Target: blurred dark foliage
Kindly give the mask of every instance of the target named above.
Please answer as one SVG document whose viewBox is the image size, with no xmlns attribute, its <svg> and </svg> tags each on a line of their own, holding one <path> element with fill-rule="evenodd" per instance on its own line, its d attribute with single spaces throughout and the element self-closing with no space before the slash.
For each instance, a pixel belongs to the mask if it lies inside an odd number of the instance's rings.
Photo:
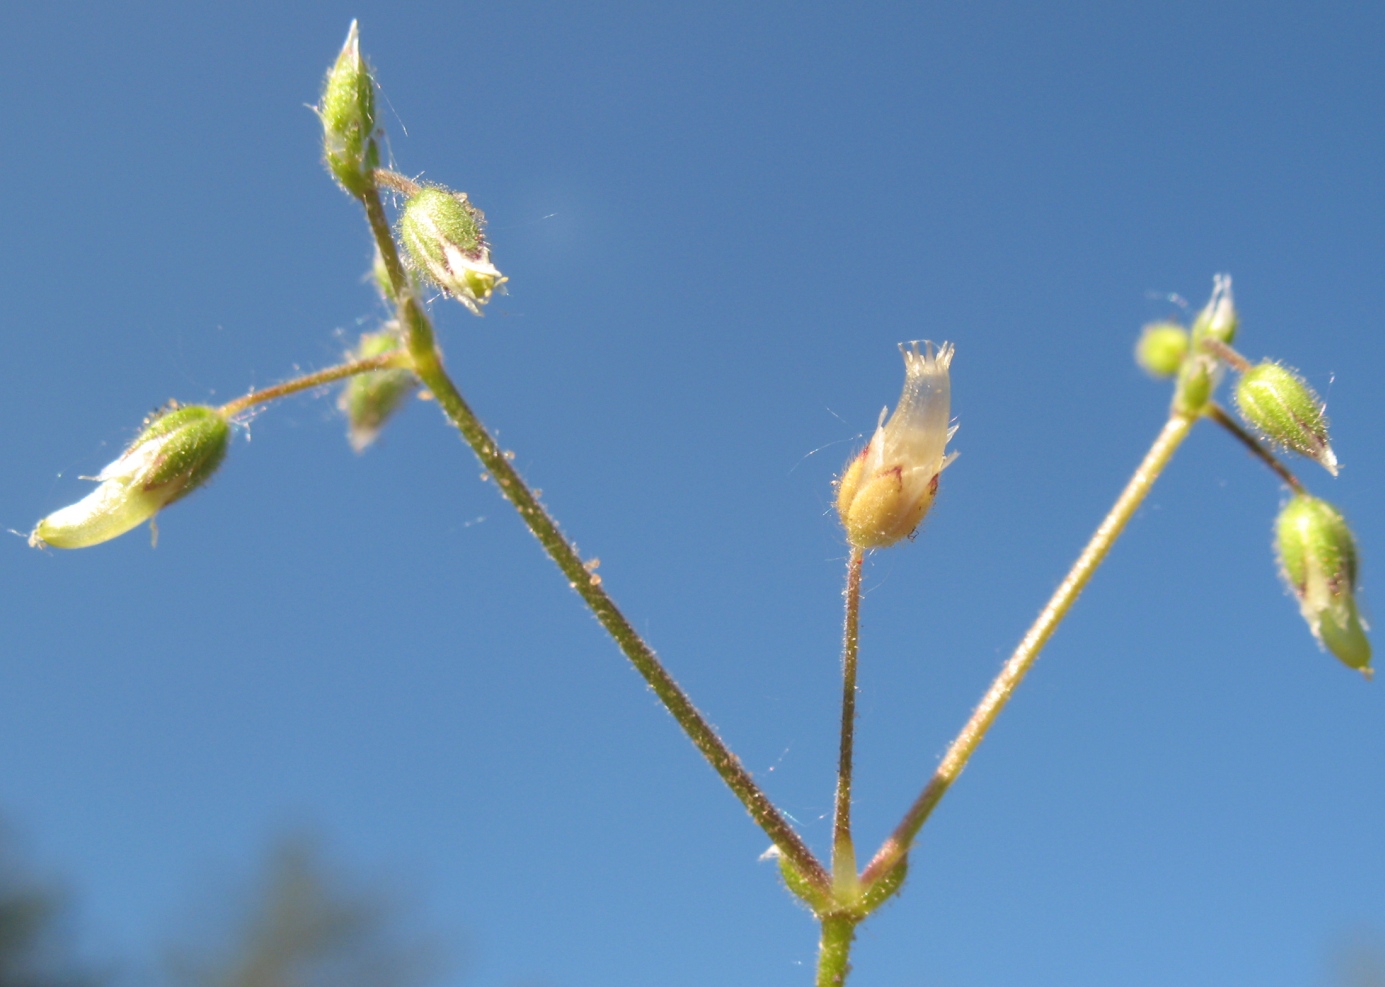
<svg viewBox="0 0 1385 987">
<path fill-rule="evenodd" d="M 59 889 L 32 876 L 21 864 L 9 834 L 0 833 L 0 987 L 92 987 L 102 981 L 95 973 L 84 970 L 76 955 L 67 927 L 65 897 Z"/>
<path fill-rule="evenodd" d="M 283 842 L 271 853 L 262 882 L 229 932 L 216 935 L 217 946 L 178 950 L 169 966 L 170 980 L 178 987 L 426 987 L 437 982 L 441 970 L 440 951 L 427 939 L 403 929 L 398 910 L 381 891 L 358 886 L 328 867 L 313 841 L 299 838 Z"/>
</svg>

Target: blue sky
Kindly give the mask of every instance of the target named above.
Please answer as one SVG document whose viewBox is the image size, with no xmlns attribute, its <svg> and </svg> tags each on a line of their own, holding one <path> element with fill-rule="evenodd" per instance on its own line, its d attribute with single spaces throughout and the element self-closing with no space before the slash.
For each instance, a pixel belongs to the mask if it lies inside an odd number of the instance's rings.
<svg viewBox="0 0 1385 987">
<path fill-rule="evenodd" d="M 362 277 L 371 252 L 359 211 L 324 175 L 311 102 L 353 16 L 377 73 L 390 149 L 399 170 L 465 190 L 488 215 L 495 262 L 512 280 L 483 320 L 439 303 L 439 334 L 460 386 L 699 705 L 818 849 L 826 847 L 835 754 L 843 540 L 830 509 L 832 477 L 900 389 L 899 340 L 951 339 L 958 459 L 918 540 L 872 556 L 866 568 L 856 821 L 868 847 L 887 834 L 1159 429 L 1169 394 L 1129 357 L 1141 323 L 1204 301 L 1219 270 L 1235 276 L 1243 352 L 1293 364 L 1328 400 L 1343 476 L 1299 472 L 1351 519 L 1363 549 L 1365 606 L 1378 612 L 1383 444 L 1385 15 L 1363 4 L 622 5 L 299 4 L 15 7 L 0 41 L 12 191 L 0 204 L 11 348 L 0 393 L 0 527 L 26 532 L 118 453 L 146 412 L 168 399 L 218 401 L 333 361 L 382 312 Z M 349 867 L 395 879 L 464 958 L 450 984 L 809 983 L 816 929 L 757 858 L 768 844 L 590 619 L 430 404 L 414 403 L 364 457 L 350 452 L 330 396 L 285 401 L 253 421 L 211 487 L 162 515 L 156 551 L 142 531 L 89 551 L 45 554 L 8 542 L 0 671 L 0 810 L 81 904 L 76 924 L 90 954 L 137 967 L 180 929 L 207 876 L 244 870 L 276 832 L 311 825 Z M 1344 942 L 1385 938 L 1385 717 L 1379 692 L 1319 652 L 1276 578 L 1268 531 L 1282 494 L 1271 476 L 1211 426 L 1199 426 L 920 841 L 906 893 L 862 929 L 853 984 L 1322 984 Z"/>
</svg>

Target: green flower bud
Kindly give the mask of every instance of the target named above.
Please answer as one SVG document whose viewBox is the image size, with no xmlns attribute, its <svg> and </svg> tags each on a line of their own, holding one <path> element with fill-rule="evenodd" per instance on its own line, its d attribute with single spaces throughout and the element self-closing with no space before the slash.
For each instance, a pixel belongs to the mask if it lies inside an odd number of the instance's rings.
<svg viewBox="0 0 1385 987">
<path fill-rule="evenodd" d="M 941 472 L 957 455 L 945 455 L 945 447 L 957 428 L 949 425 L 950 403 L 950 365 L 955 349 L 948 342 L 935 352 L 931 341 L 921 353 L 917 340 L 908 351 L 901 345 L 906 365 L 906 379 L 900 401 L 887 423 L 884 409 L 876 431 L 865 449 L 849 463 L 837 483 L 837 507 L 851 545 L 865 549 L 887 547 L 914 533 L 933 503 Z"/>
<path fill-rule="evenodd" d="M 217 409 L 205 406 L 191 406 L 169 411 L 152 420 L 120 458 L 105 467 L 96 478 L 101 484 L 85 498 L 42 519 L 29 537 L 30 546 L 48 545 L 58 548 L 80 548 L 98 544 L 127 532 L 204 483 L 223 461 L 229 445 L 230 425 Z"/>
<path fill-rule="evenodd" d="M 1214 290 L 1208 303 L 1193 322 L 1190 337 L 1190 356 L 1182 362 L 1174 397 L 1174 409 L 1182 414 L 1194 416 L 1202 412 L 1224 375 L 1224 366 L 1216 356 L 1205 351 L 1200 344 L 1208 338 L 1229 345 L 1234 338 L 1238 324 L 1238 317 L 1234 305 L 1230 275 L 1221 274 L 1214 277 Z"/>
<path fill-rule="evenodd" d="M 1245 372 L 1236 387 L 1236 403 L 1242 418 L 1270 441 L 1293 450 L 1318 462 L 1333 475 L 1338 475 L 1338 462 L 1329 442 L 1324 404 L 1301 377 L 1281 364 L 1265 361 Z"/>
<path fill-rule="evenodd" d="M 374 441 L 385 422 L 402 404 L 418 382 L 413 372 L 400 368 L 368 371 L 349 378 L 339 398 L 338 407 L 346 415 L 348 423 L 348 441 L 358 454 Z M 388 329 L 377 333 L 362 335 L 353 359 L 363 359 L 399 350 L 401 343 L 395 331 Z"/>
<path fill-rule="evenodd" d="M 324 151 L 327 167 L 334 177 L 348 192 L 359 197 L 371 186 L 370 172 L 378 165 L 378 150 L 372 137 L 375 125 L 374 110 L 374 89 L 369 70 L 360 54 L 357 23 L 353 20 L 345 43 L 334 65 L 326 77 L 318 111 L 324 130 Z"/>
<path fill-rule="evenodd" d="M 1189 349 L 1189 332 L 1177 323 L 1151 323 L 1144 327 L 1136 348 L 1136 359 L 1139 366 L 1154 377 L 1170 377 L 1178 372 Z"/>
<path fill-rule="evenodd" d="M 398 232 L 413 265 L 421 275 L 456 298 L 475 314 L 481 315 L 479 306 L 488 301 L 494 289 L 507 280 L 491 263 L 489 249 L 483 234 L 484 216 L 468 200 L 465 194 L 434 187 L 425 187 L 408 199 L 399 221 Z"/>
<path fill-rule="evenodd" d="M 1356 605 L 1357 555 L 1354 538 L 1344 519 L 1335 507 L 1320 499 L 1300 494 L 1292 498 L 1279 513 L 1275 528 L 1276 550 L 1284 579 L 1299 602 L 1302 615 L 1320 644 L 1348 666 L 1370 676 L 1371 649 Z"/>
</svg>

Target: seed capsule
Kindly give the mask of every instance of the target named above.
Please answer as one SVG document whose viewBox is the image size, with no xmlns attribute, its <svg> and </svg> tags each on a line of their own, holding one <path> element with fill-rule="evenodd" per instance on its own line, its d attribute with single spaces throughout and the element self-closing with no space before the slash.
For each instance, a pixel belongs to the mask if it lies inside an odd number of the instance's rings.
<svg viewBox="0 0 1385 987">
<path fill-rule="evenodd" d="M 1338 462 L 1329 442 L 1324 404 L 1301 377 L 1281 364 L 1265 361 L 1245 372 L 1237 384 L 1236 403 L 1242 417 L 1270 441 L 1293 450 L 1319 463 L 1333 475 L 1338 475 Z"/>
<path fill-rule="evenodd" d="M 1301 494 L 1292 498 L 1280 512 L 1275 524 L 1275 543 L 1283 577 L 1299 602 L 1302 615 L 1320 644 L 1348 666 L 1370 676 L 1371 647 L 1355 601 L 1357 577 L 1357 553 L 1354 537 L 1339 511 L 1324 500 Z"/>
<path fill-rule="evenodd" d="M 359 197 L 370 187 L 370 171 L 378 165 L 378 151 L 372 137 L 375 125 L 374 88 L 368 67 L 360 54 L 357 22 L 353 21 L 343 48 L 325 80 L 318 111 L 324 130 L 324 154 L 326 165 L 333 176 L 348 192 Z"/>
<path fill-rule="evenodd" d="M 57 548 L 80 548 L 98 544 L 125 533 L 206 482 L 224 459 L 229 444 L 230 426 L 218 410 L 205 406 L 191 406 L 169 411 L 150 423 L 121 457 L 104 468 L 96 478 L 101 484 L 85 498 L 42 519 L 28 538 L 31 546 L 48 545 Z"/>
<path fill-rule="evenodd" d="M 506 280 L 491 263 L 489 249 L 483 233 L 484 217 L 468 200 L 465 195 L 434 187 L 425 187 L 411 197 L 406 204 L 398 224 L 399 236 L 415 269 L 427 279 L 453 296 L 475 314 L 481 315 L 480 306 L 489 300 L 494 290 Z"/>
</svg>

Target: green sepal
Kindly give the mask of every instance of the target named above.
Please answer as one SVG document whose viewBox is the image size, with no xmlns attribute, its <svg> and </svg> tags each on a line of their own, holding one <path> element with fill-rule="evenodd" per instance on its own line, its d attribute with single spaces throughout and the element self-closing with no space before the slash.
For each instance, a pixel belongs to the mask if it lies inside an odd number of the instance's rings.
<svg viewBox="0 0 1385 987">
<path fill-rule="evenodd" d="M 1194 344 L 1205 338 L 1211 338 L 1229 346 L 1234 341 L 1239 324 L 1239 316 L 1235 308 L 1231 278 L 1226 274 L 1214 275 L 1214 290 L 1208 302 L 1194 320 L 1191 333 Z"/>
<path fill-rule="evenodd" d="M 1214 289 L 1210 300 L 1194 320 L 1190 334 L 1189 351 L 1180 368 L 1173 403 L 1174 412 L 1191 417 L 1201 414 L 1211 399 L 1224 373 L 1224 368 L 1217 356 L 1207 351 L 1202 344 L 1209 339 L 1229 345 L 1235 336 L 1239 320 L 1234 304 L 1230 276 L 1221 274 L 1214 277 Z"/>
<path fill-rule="evenodd" d="M 1265 361 L 1245 372 L 1238 383 L 1235 392 L 1237 407 L 1243 419 L 1270 441 L 1313 459 L 1335 476 L 1339 469 L 1328 435 L 1328 424 L 1323 403 L 1302 378 L 1291 370 L 1277 363 Z"/>
<path fill-rule="evenodd" d="M 860 904 L 863 916 L 873 912 L 900 891 L 907 876 L 908 866 L 908 857 L 904 856 L 886 873 L 873 881 L 864 889 Z"/>
<path fill-rule="evenodd" d="M 1330 576 L 1333 590 L 1354 592 L 1358 570 L 1358 559 L 1354 537 L 1342 514 L 1327 501 L 1303 493 L 1290 499 L 1281 510 L 1276 521 L 1276 542 L 1280 561 L 1286 578 L 1297 595 L 1303 595 L 1314 565 Z"/>
<path fill-rule="evenodd" d="M 401 406 L 418 382 L 412 371 L 400 368 L 387 368 L 354 375 L 347 381 L 338 403 L 348 422 L 348 440 L 358 454 L 374 441 L 387 419 Z M 380 332 L 363 335 L 353 357 L 362 360 L 400 350 L 401 343 L 397 333 L 390 328 Z"/>
<path fill-rule="evenodd" d="M 834 905 L 829 893 L 809 880 L 788 857 L 781 854 L 778 858 L 779 871 L 785 887 L 796 897 L 802 901 L 817 915 L 821 916 L 831 911 Z"/>
<path fill-rule="evenodd" d="M 432 186 L 422 188 L 407 200 L 398 222 L 397 233 L 411 265 L 420 275 L 464 304 L 475 314 L 481 314 L 480 307 L 506 279 L 491 263 L 489 248 L 484 236 L 484 216 L 463 194 Z"/>
<path fill-rule="evenodd" d="M 163 506 L 167 506 L 190 493 L 208 480 L 224 460 L 229 447 L 230 425 L 220 412 L 208 406 L 189 406 L 165 413 L 150 424 L 131 447 L 132 451 L 147 442 L 163 439 L 161 446 L 141 484 L 144 491 L 164 493 Z"/>
<path fill-rule="evenodd" d="M 1358 570 L 1358 556 L 1354 537 L 1342 514 L 1326 501 L 1304 494 L 1295 495 L 1281 510 L 1275 522 L 1275 545 L 1283 577 L 1299 602 L 1302 615 L 1321 645 L 1349 667 L 1370 675 L 1371 650 L 1355 599 Z"/>
<path fill-rule="evenodd" d="M 400 236 L 420 267 L 444 262 L 444 244 L 449 243 L 465 254 L 475 253 L 484 246 L 482 231 L 482 217 L 466 198 L 437 187 L 424 187 L 408 199 L 399 222 Z"/>
<path fill-rule="evenodd" d="M 378 164 L 378 149 L 372 137 L 375 127 L 374 85 L 367 66 L 360 53 L 357 22 L 353 21 L 343 48 L 325 80 L 318 110 L 324 129 L 324 154 L 327 167 L 333 176 L 348 192 L 360 198 L 371 185 L 371 172 Z"/>
</svg>

